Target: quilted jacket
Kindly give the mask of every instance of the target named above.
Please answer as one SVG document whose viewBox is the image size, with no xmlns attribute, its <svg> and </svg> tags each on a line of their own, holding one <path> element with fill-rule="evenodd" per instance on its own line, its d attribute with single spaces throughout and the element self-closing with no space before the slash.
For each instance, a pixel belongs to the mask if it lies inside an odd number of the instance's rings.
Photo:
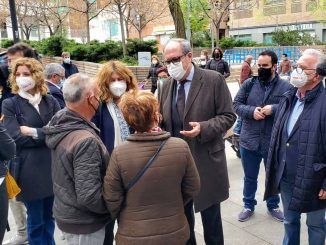
<svg viewBox="0 0 326 245">
<path fill-rule="evenodd" d="M 199 192 L 200 184 L 199 175 L 187 143 L 181 139 L 172 137 L 166 132 L 155 133 L 135 134 L 130 136 L 127 141 L 115 148 L 112 155 L 105 179 L 104 190 L 104 198 L 108 208 L 113 217 L 119 216 L 118 222 L 119 224 L 116 239 L 116 245 L 127 245 L 131 244 L 136 245 L 174 245 L 185 244 L 189 237 L 189 229 L 187 220 L 184 211 L 184 205 L 194 197 Z M 163 140 L 168 140 L 149 168 L 133 187 L 126 194 L 124 188 L 145 165 L 150 158 L 154 155 Z"/>
<path fill-rule="evenodd" d="M 299 135 L 298 158 L 296 174 L 293 192 L 290 203 L 289 209 L 301 212 L 309 212 L 321 209 L 326 207 L 326 200 L 319 200 L 318 195 L 320 189 L 326 190 L 326 90 L 321 82 L 317 87 L 306 94 L 304 110 L 301 115 L 301 122 L 298 129 Z M 286 117 L 284 116 L 290 108 L 297 89 L 294 88 L 287 93 L 280 103 L 279 106 L 272 134 L 266 169 L 266 187 L 264 199 L 268 198 L 279 193 L 279 187 L 276 180 L 281 176 L 276 176 L 281 163 L 278 162 L 278 155 L 281 137 L 281 130 L 285 125 Z"/>
<path fill-rule="evenodd" d="M 74 112 L 66 108 L 58 112 L 44 129 L 46 136 L 46 142 L 52 153 L 52 177 L 53 181 L 54 201 L 53 211 L 59 228 L 65 232 L 76 234 L 87 234 L 92 233 L 103 228 L 109 219 L 109 214 L 104 202 L 102 195 L 103 180 L 109 160 L 109 155 L 105 147 L 98 136 L 99 131 L 93 124 Z"/>
<path fill-rule="evenodd" d="M 243 119 L 240 137 L 240 145 L 248 150 L 255 151 L 260 150 L 262 154 L 267 154 L 275 114 L 280 100 L 285 92 L 292 88 L 292 85 L 281 79 L 277 74 L 268 87 L 264 85 L 258 80 L 258 77 L 254 77 L 246 80 L 240 88 L 234 100 L 233 106 L 237 115 Z M 256 107 L 263 107 L 266 105 L 272 105 L 272 115 L 268 116 L 263 120 L 255 120 L 253 116 Z"/>
</svg>

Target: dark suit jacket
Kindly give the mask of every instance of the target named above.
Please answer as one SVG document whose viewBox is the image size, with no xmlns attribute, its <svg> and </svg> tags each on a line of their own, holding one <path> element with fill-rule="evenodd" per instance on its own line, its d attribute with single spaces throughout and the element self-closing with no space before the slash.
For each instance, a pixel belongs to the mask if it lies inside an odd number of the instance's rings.
<svg viewBox="0 0 326 245">
<path fill-rule="evenodd" d="M 65 70 L 65 78 L 67 78 L 72 75 L 79 72 L 77 66 L 75 64 L 71 63 L 69 64 L 63 63 L 61 64 Z"/>
<path fill-rule="evenodd" d="M 59 104 L 61 109 L 63 109 L 65 106 L 65 100 L 64 102 L 63 92 L 58 88 L 54 85 L 52 83 L 46 82 L 47 86 L 49 89 L 51 95 L 57 100 Z"/>
<path fill-rule="evenodd" d="M 13 98 L 9 98 L 3 101 L 2 110 L 4 116 L 3 121 L 3 126 L 7 129 L 9 134 L 15 141 L 17 149 L 17 156 L 20 157 L 22 166 L 18 183 L 21 189 L 21 192 L 16 199 L 23 201 L 30 201 L 45 198 L 53 195 L 51 172 L 51 153 L 49 148 L 45 144 L 45 135 L 42 128 L 48 123 L 53 116 L 60 108 L 58 102 L 50 95 L 43 96 L 39 106 L 40 113 L 25 99 L 17 95 L 16 96 L 15 100 L 22 115 L 17 115 Z M 27 127 L 37 128 L 38 138 L 35 138 L 21 134 L 20 126 L 29 126 Z"/>
<path fill-rule="evenodd" d="M 5 99 L 13 96 L 12 92 L 11 94 L 11 89 L 8 80 L 10 73 L 8 67 L 8 65 L 1 65 L 0 68 L 0 85 L 2 88 L 2 92 L 1 90 L 2 95 L 0 99 L 0 115 L 1 113 L 1 106 L 4 99 L 5 101 Z"/>
<path fill-rule="evenodd" d="M 235 115 L 232 108 L 232 99 L 228 88 L 222 75 L 214 71 L 208 70 L 204 70 L 195 66 L 194 76 L 191 85 L 185 107 L 184 122 L 184 129 L 190 130 L 189 122 L 200 122 L 201 128 L 201 134 L 194 138 L 185 138 L 188 144 L 195 160 L 201 180 L 201 189 L 199 194 L 194 200 L 196 211 L 202 211 L 214 204 L 219 203 L 227 199 L 229 195 L 229 185 L 223 136 L 228 129 L 232 126 L 236 119 Z M 162 98 L 160 102 L 160 109 L 163 116 L 162 126 L 167 132 L 172 132 L 172 119 L 171 110 L 173 91 L 176 81 L 171 78 L 164 83 L 162 90 Z"/>
</svg>

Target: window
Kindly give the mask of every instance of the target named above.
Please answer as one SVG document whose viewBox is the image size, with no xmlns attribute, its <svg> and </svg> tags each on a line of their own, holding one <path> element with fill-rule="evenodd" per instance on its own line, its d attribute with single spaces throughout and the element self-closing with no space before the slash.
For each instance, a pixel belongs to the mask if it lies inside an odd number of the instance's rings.
<svg viewBox="0 0 326 245">
<path fill-rule="evenodd" d="M 302 11 L 302 6 L 301 1 L 292 1 L 291 8 L 291 13 L 298 13 Z"/>
<path fill-rule="evenodd" d="M 326 29 L 323 29 L 322 38 L 322 42 L 326 42 Z"/>
<path fill-rule="evenodd" d="M 107 35 L 109 38 L 110 39 L 119 35 L 119 24 L 117 20 L 113 19 L 109 20 L 105 20 L 103 24 L 103 29 L 106 33 L 106 37 Z"/>
<path fill-rule="evenodd" d="M 241 41 L 252 41 L 252 35 L 250 34 L 245 34 L 243 35 L 235 35 L 234 38 Z"/>
<path fill-rule="evenodd" d="M 281 4 L 284 4 L 285 2 L 285 0 L 265 0 L 265 5 Z"/>
<path fill-rule="evenodd" d="M 307 1 L 306 6 L 306 11 L 315 11 L 317 8 L 317 1 L 312 0 L 308 0 L 310 1 Z"/>
<path fill-rule="evenodd" d="M 263 36 L 263 42 L 266 44 L 272 44 L 273 43 L 272 34 L 270 33 L 264 33 Z"/>
<path fill-rule="evenodd" d="M 253 11 L 254 10 L 250 9 L 241 10 L 240 9 L 236 11 L 234 15 L 234 19 L 238 19 L 249 18 L 253 17 Z"/>
</svg>

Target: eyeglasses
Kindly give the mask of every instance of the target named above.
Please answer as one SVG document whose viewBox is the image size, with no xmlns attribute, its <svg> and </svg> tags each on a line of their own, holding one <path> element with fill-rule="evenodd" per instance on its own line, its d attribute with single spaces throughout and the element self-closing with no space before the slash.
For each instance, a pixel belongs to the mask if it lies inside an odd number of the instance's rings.
<svg viewBox="0 0 326 245">
<path fill-rule="evenodd" d="M 303 68 L 296 66 L 294 68 L 298 74 L 302 74 L 305 70 L 307 71 L 311 70 L 314 71 L 317 69 L 307 68 Z"/>
<path fill-rule="evenodd" d="M 185 56 L 185 54 L 182 55 L 178 57 L 175 57 L 170 60 L 165 60 L 164 63 L 166 65 L 170 65 L 172 63 L 175 65 L 179 63 L 181 60 L 181 58 Z"/>
<path fill-rule="evenodd" d="M 65 79 L 63 78 L 65 77 L 59 74 L 54 74 L 60 77 L 61 79 Z"/>
</svg>

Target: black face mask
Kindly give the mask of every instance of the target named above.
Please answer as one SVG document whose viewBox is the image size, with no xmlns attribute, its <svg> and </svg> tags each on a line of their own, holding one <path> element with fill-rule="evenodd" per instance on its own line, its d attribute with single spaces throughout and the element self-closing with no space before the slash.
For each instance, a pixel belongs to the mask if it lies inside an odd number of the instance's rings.
<svg viewBox="0 0 326 245">
<path fill-rule="evenodd" d="M 215 58 L 213 59 L 219 59 L 220 58 L 220 54 L 218 53 L 214 53 L 213 57 Z"/>
<path fill-rule="evenodd" d="M 98 103 L 98 107 L 96 109 L 94 106 L 90 101 L 88 98 L 88 102 L 95 112 L 95 116 L 96 115 L 100 107 L 101 102 L 94 96 L 94 97 Z"/>
<path fill-rule="evenodd" d="M 262 67 L 258 69 L 258 74 L 259 80 L 260 80 L 264 82 L 269 82 L 270 79 L 272 75 L 272 68 L 274 67 L 268 68 L 264 68 Z"/>
</svg>

